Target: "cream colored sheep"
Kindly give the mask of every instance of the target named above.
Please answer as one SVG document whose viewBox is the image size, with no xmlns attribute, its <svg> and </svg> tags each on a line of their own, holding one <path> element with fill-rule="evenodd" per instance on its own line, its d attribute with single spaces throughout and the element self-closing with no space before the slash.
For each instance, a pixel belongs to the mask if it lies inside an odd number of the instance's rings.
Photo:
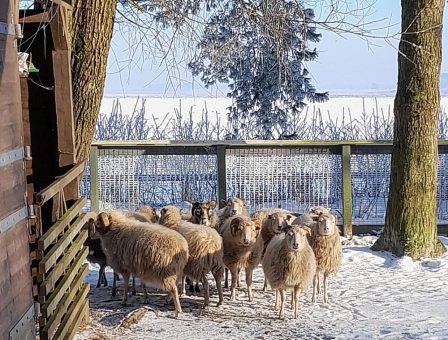
<svg viewBox="0 0 448 340">
<path fill-rule="evenodd" d="M 285 290 L 292 289 L 292 306 L 294 310 L 294 318 L 298 318 L 298 300 L 300 293 L 304 291 L 310 286 L 316 271 L 316 261 L 312 250 L 307 240 L 310 229 L 304 225 L 294 225 L 292 226 L 286 226 L 283 233 L 275 236 L 268 245 L 263 261 L 263 269 L 266 277 L 272 288 L 276 289 L 276 298 L 274 310 L 278 309 L 279 297 L 281 301 L 279 318 L 284 318 Z"/>
<path fill-rule="evenodd" d="M 259 211 L 253 214 L 252 219 L 256 218 L 261 221 L 262 224 L 261 235 L 263 239 L 263 246 L 262 259 L 269 243 L 274 236 L 282 232 L 282 228 L 292 224 L 292 222 L 296 217 L 286 210 L 280 209 L 264 209 L 261 211 Z M 267 291 L 267 282 L 266 277 L 264 281 L 263 291 Z"/>
<path fill-rule="evenodd" d="M 148 205 L 141 205 L 136 211 L 136 212 L 141 214 L 147 218 L 149 222 L 153 223 L 157 223 L 159 219 L 159 217 L 157 213 L 157 209 Z"/>
<path fill-rule="evenodd" d="M 239 269 L 245 268 L 247 290 L 249 301 L 253 301 L 252 277 L 253 271 L 261 261 L 261 256 L 263 248 L 263 241 L 261 235 L 261 226 L 258 221 L 252 221 L 249 216 L 237 215 L 227 219 L 223 226 L 223 231 L 222 235 L 224 246 L 224 263 L 230 271 L 232 275 L 231 292 L 230 299 L 235 300 L 235 290 L 238 278 Z"/>
<path fill-rule="evenodd" d="M 315 254 L 317 266 L 316 274 L 313 281 L 313 294 L 312 301 L 316 302 L 316 293 L 320 294 L 320 284 L 319 273 L 323 273 L 324 298 L 324 302 L 328 303 L 328 277 L 337 273 L 340 269 L 342 256 L 342 249 L 339 234 L 339 230 L 336 224 L 336 215 L 329 213 L 321 213 L 318 218 L 318 221 L 312 226 L 311 241 L 311 246 Z"/>
<path fill-rule="evenodd" d="M 202 225 L 195 224 L 182 220 L 180 211 L 177 207 L 171 206 L 166 206 L 161 211 L 160 224 L 172 229 L 184 236 L 188 243 L 189 251 L 189 258 L 184 270 L 184 274 L 194 280 L 199 280 L 202 282 L 204 291 L 204 306 L 209 306 L 209 287 L 206 275 L 211 272 L 215 279 L 219 297 L 219 301 L 217 305 L 220 306 L 223 302 L 223 295 L 221 283 L 224 269 L 223 258 L 223 246 L 222 239 L 216 230 Z M 183 282 L 182 288 L 184 291 L 185 287 Z"/>
<path fill-rule="evenodd" d="M 143 281 L 168 292 L 174 300 L 176 318 L 181 312 L 181 308 L 176 284 L 178 279 L 182 274 L 188 259 L 188 244 L 184 237 L 177 232 L 156 224 L 145 223 L 131 219 L 121 212 L 111 211 L 98 214 L 96 221 L 91 220 L 91 232 L 92 238 L 99 238 L 107 258 L 107 264 L 124 277 L 124 293 L 122 303 L 126 303 L 127 299 L 129 275 L 133 274 Z M 145 288 L 145 300 L 147 300 L 147 293 Z"/>
</svg>

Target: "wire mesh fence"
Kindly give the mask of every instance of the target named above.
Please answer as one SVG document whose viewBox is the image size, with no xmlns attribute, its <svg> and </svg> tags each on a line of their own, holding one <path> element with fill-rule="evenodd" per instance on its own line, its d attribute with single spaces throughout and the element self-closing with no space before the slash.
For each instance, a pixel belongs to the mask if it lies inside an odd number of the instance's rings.
<svg viewBox="0 0 448 340">
<path fill-rule="evenodd" d="M 342 158 L 340 152 L 328 147 L 281 147 L 228 147 L 226 151 L 225 162 L 226 197 L 242 197 L 250 202 L 249 210 L 253 211 L 265 207 L 279 207 L 298 212 L 306 212 L 310 206 L 321 205 L 330 207 L 342 216 Z M 148 204 L 159 208 L 168 204 L 174 204 L 188 209 L 188 202 L 213 199 L 218 200 L 218 157 L 214 148 L 209 148 L 207 152 L 184 154 L 184 148 L 172 148 L 171 154 L 157 154 L 157 147 L 149 154 L 140 148 L 132 150 L 127 147 L 100 150 L 98 158 L 98 193 L 100 209 L 134 209 L 141 204 Z M 390 154 L 362 154 L 358 152 L 351 155 L 351 176 L 352 218 L 354 224 L 382 224 L 384 220 L 389 186 Z M 439 223 L 448 223 L 448 154 L 442 153 L 439 157 L 439 175 L 437 219 Z M 90 198 L 90 173 L 88 167 L 81 185 L 81 194 Z"/>
</svg>

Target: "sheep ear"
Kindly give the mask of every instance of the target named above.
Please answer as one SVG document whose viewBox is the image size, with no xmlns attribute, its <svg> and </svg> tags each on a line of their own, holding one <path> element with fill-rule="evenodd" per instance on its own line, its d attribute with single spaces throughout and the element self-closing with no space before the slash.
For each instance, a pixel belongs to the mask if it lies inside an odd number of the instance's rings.
<svg viewBox="0 0 448 340">
<path fill-rule="evenodd" d="M 256 231 L 260 231 L 261 229 L 261 221 L 259 219 L 255 219 L 257 220 L 254 220 L 255 226 Z"/>
<path fill-rule="evenodd" d="M 287 215 L 286 216 L 286 220 L 289 221 L 293 220 L 293 216 L 289 214 Z"/>
<path fill-rule="evenodd" d="M 334 213 L 331 214 L 334 216 L 335 224 L 337 224 L 337 215 Z"/>
<path fill-rule="evenodd" d="M 269 214 L 267 217 L 267 219 L 273 219 L 273 214 Z"/>
<path fill-rule="evenodd" d="M 228 201 L 223 199 L 221 199 L 221 202 L 223 205 L 227 205 L 228 203 Z"/>
<path fill-rule="evenodd" d="M 196 208 L 196 207 L 200 206 L 200 203 L 196 201 L 197 202 L 193 202 L 192 204 L 192 208 Z"/>
<path fill-rule="evenodd" d="M 311 236 L 311 228 L 307 226 L 301 226 L 302 229 L 305 230 L 306 233 Z"/>
<path fill-rule="evenodd" d="M 243 205 L 245 206 L 249 206 L 250 205 L 250 201 L 246 200 L 241 200 L 243 201 Z"/>
<path fill-rule="evenodd" d="M 209 200 L 209 205 L 211 209 L 215 209 L 216 207 L 216 201 L 212 200 L 210 202 Z"/>
</svg>

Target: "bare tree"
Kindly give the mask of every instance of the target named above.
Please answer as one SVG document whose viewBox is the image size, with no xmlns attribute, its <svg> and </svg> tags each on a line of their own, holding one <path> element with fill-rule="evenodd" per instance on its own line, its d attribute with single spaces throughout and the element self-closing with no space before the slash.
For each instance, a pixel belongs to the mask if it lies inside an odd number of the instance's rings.
<svg viewBox="0 0 448 340">
<path fill-rule="evenodd" d="M 436 208 L 438 153 L 438 120 L 440 104 L 439 84 L 442 55 L 442 22 L 444 6 L 444 0 L 425 0 L 423 1 L 402 1 L 402 32 L 398 55 L 398 86 L 394 106 L 394 142 L 391 165 L 390 186 L 384 232 L 371 249 L 390 251 L 398 256 L 408 255 L 414 259 L 438 256 L 447 250 L 437 238 Z"/>
</svg>

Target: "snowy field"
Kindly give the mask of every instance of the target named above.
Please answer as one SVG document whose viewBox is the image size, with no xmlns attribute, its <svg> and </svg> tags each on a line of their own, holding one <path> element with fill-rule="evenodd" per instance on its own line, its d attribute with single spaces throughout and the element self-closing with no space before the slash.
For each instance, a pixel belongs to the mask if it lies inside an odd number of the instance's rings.
<svg viewBox="0 0 448 340">
<path fill-rule="evenodd" d="M 211 306 L 206 310 L 201 310 L 202 296 L 188 296 L 180 299 L 184 314 L 178 319 L 174 319 L 173 303 L 165 303 L 165 295 L 154 291 L 150 296 L 150 305 L 142 305 L 142 293 L 129 299 L 130 304 L 126 307 L 120 306 L 120 296 L 110 298 L 111 287 L 95 288 L 98 273 L 96 266 L 91 266 L 87 279 L 92 285 L 90 294 L 91 324 L 76 335 L 76 339 L 293 339 L 448 339 L 448 255 L 435 259 L 414 262 L 409 258 L 397 258 L 386 252 L 373 252 L 369 249 L 377 237 L 372 236 L 354 237 L 351 241 L 343 240 L 343 263 L 340 273 L 330 281 L 330 305 L 323 304 L 322 295 L 316 304 L 311 304 L 311 289 L 300 297 L 301 309 L 299 319 L 294 320 L 288 303 L 286 313 L 287 320 L 279 320 L 273 310 L 274 291 L 262 292 L 263 276 L 261 267 L 256 270 L 254 279 L 255 295 L 253 304 L 248 302 L 243 288 L 235 302 L 229 301 L 229 292 L 225 289 L 225 301 L 222 307 Z M 214 282 L 210 279 L 212 304 L 216 304 L 217 298 Z M 441 237 L 444 244 L 448 247 L 448 237 Z M 107 272 L 108 277 L 112 282 L 112 272 Z"/>
<path fill-rule="evenodd" d="M 112 111 L 117 99 L 118 98 L 122 114 L 131 114 L 136 110 L 140 110 L 143 106 L 145 110 L 145 118 L 151 121 L 155 118 L 160 122 L 167 115 L 171 118 L 177 112 L 182 114 L 183 119 L 189 119 L 190 111 L 194 122 L 202 120 L 202 114 L 208 110 L 209 119 L 213 121 L 218 117 L 223 125 L 227 120 L 227 109 L 231 104 L 231 99 L 226 97 L 140 97 L 130 96 L 128 97 L 104 97 L 101 104 L 100 113 L 107 115 Z M 394 97 L 390 96 L 376 95 L 372 93 L 368 96 L 332 96 L 327 102 L 321 103 L 309 103 L 305 110 L 307 117 L 311 118 L 313 114 L 320 111 L 324 120 L 328 120 L 330 116 L 333 121 L 337 120 L 340 121 L 344 117 L 346 121 L 350 115 L 353 118 L 358 118 L 364 113 L 368 115 L 375 113 L 386 116 L 393 113 L 393 107 Z M 448 97 L 441 97 L 441 109 L 445 111 L 448 109 Z"/>
</svg>

